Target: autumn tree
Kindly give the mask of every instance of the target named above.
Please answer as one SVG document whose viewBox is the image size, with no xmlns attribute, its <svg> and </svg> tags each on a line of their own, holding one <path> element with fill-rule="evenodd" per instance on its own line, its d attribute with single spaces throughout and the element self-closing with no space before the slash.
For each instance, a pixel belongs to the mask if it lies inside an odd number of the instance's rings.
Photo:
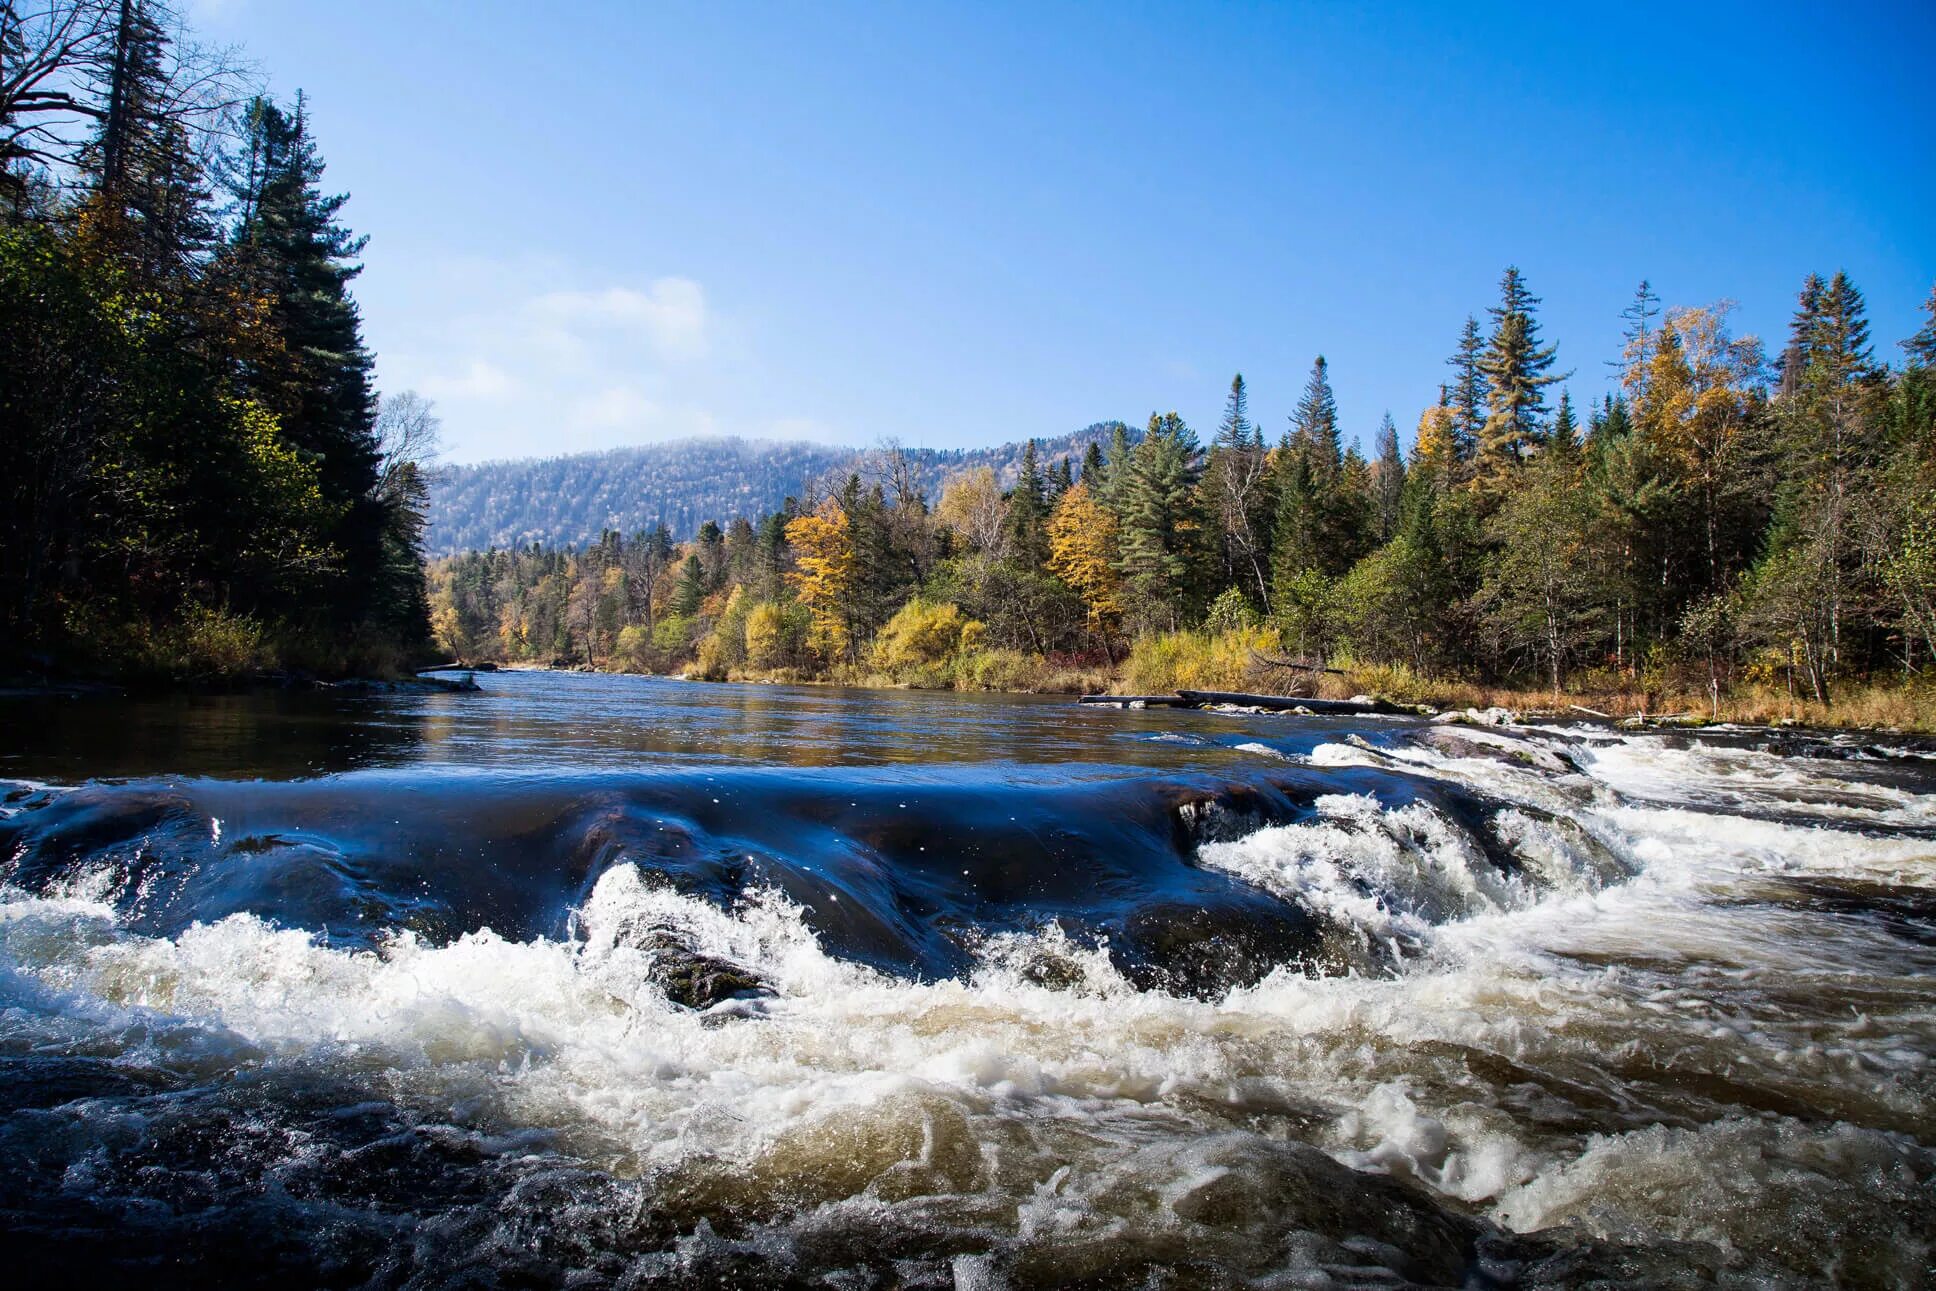
<svg viewBox="0 0 1936 1291">
<path fill-rule="evenodd" d="M 810 644 L 825 659 L 852 658 L 857 644 L 852 637 L 849 601 L 856 573 L 848 514 L 830 499 L 814 512 L 796 517 L 787 524 L 786 537 L 795 554 L 796 568 L 786 579 L 812 617 Z"/>
<path fill-rule="evenodd" d="M 1090 631 L 1107 646 L 1107 630 L 1120 618 L 1123 610 L 1117 564 L 1117 526 L 1114 516 L 1097 501 L 1086 480 L 1073 485 L 1059 501 L 1047 524 L 1050 547 L 1049 569 L 1080 595 L 1089 615 Z"/>
</svg>

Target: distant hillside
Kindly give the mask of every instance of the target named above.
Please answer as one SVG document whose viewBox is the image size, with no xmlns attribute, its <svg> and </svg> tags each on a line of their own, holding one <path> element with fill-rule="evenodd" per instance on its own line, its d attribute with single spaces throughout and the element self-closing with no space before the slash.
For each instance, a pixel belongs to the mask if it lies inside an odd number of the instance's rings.
<svg viewBox="0 0 1936 1291">
<path fill-rule="evenodd" d="M 825 486 L 862 467 L 874 451 L 807 443 L 729 439 L 691 439 L 553 458 L 491 462 L 447 469 L 431 491 L 428 543 L 432 555 L 530 544 L 569 545 L 592 541 L 606 528 L 632 533 L 664 520 L 677 540 L 691 537 L 705 520 L 753 519 L 806 492 L 810 480 Z M 908 450 L 932 504 L 946 478 L 960 471 L 992 466 L 1005 485 L 1014 483 L 1024 445 L 1011 442 L 994 448 L 970 450 Z M 1075 433 L 1036 441 L 1045 468 L 1065 455 L 1079 459 L 1091 441 L 1107 443 L 1115 423 L 1098 423 Z"/>
</svg>

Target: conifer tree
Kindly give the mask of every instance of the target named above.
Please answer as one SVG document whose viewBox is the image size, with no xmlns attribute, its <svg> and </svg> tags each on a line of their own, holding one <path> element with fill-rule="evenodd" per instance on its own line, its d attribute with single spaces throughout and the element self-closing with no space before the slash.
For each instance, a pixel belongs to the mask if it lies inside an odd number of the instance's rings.
<svg viewBox="0 0 1936 1291">
<path fill-rule="evenodd" d="M 1376 459 L 1371 465 L 1371 491 L 1377 538 L 1381 542 L 1389 541 L 1398 532 L 1405 484 L 1406 468 L 1400 448 L 1395 424 L 1388 410 L 1382 416 L 1376 440 Z"/>
<path fill-rule="evenodd" d="M 1624 375 L 1633 371 L 1638 364 L 1643 374 L 1650 355 L 1653 333 L 1652 320 L 1660 315 L 1660 299 L 1647 279 L 1642 279 L 1638 285 L 1633 299 L 1621 315 L 1626 324 L 1623 334 L 1622 358 L 1607 361 L 1607 365 Z M 1636 392 L 1637 398 L 1645 390 Z"/>
<path fill-rule="evenodd" d="M 1048 513 L 1048 486 L 1040 468 L 1037 442 L 1031 438 L 1025 445 L 1017 483 L 1008 498 L 1006 523 L 1007 551 L 1010 558 L 1028 570 L 1040 570 L 1047 557 L 1046 521 Z"/>
<path fill-rule="evenodd" d="M 1081 482 L 1089 484 L 1092 490 L 1100 490 L 1105 480 L 1105 473 L 1103 453 L 1099 443 L 1092 441 L 1086 446 L 1080 473 Z"/>
<path fill-rule="evenodd" d="M 1181 417 L 1173 413 L 1152 414 L 1146 435 L 1131 453 L 1122 474 L 1119 507 L 1119 566 L 1132 613 L 1146 626 L 1178 626 L 1187 616 L 1196 548 L 1192 499 L 1199 472 L 1197 439 Z"/>
<path fill-rule="evenodd" d="M 325 166 L 309 133 L 305 103 L 299 95 L 293 114 L 260 97 L 251 104 L 246 119 L 246 149 L 259 160 L 246 177 L 250 187 L 232 190 L 246 214 L 225 253 L 233 277 L 262 307 L 264 322 L 278 341 L 239 374 L 244 385 L 277 415 L 288 441 L 317 466 L 324 500 L 341 514 L 329 537 L 342 558 L 343 576 L 329 602 L 339 618 L 359 621 L 375 610 L 367 595 L 385 521 L 374 495 L 378 462 L 371 357 L 362 340 L 359 312 L 349 292 L 366 239 L 352 234 L 338 219 L 347 195 L 326 195 L 319 186 Z"/>
<path fill-rule="evenodd" d="M 1546 408 L 1543 389 L 1562 378 L 1552 372 L 1556 347 L 1541 345 L 1534 309 L 1539 300 L 1528 292 L 1517 267 L 1509 267 L 1501 278 L 1501 302 L 1489 311 L 1495 324 L 1479 366 L 1489 386 L 1488 415 L 1480 434 L 1481 474 L 1491 478 L 1530 455 L 1543 438 Z"/>
<path fill-rule="evenodd" d="M 1233 378 L 1225 412 L 1204 469 L 1205 526 L 1221 564 L 1219 585 L 1243 587 L 1250 599 L 1268 610 L 1270 603 L 1268 580 L 1269 463 L 1260 432 L 1248 418 L 1247 389 L 1240 373 Z"/>
<path fill-rule="evenodd" d="M 1445 361 L 1456 370 L 1450 387 L 1441 387 L 1441 403 L 1451 407 L 1450 442 L 1454 474 L 1462 480 L 1476 455 L 1482 430 L 1486 422 L 1490 391 L 1484 367 L 1485 344 L 1477 319 L 1468 314 L 1454 354 Z"/>
</svg>

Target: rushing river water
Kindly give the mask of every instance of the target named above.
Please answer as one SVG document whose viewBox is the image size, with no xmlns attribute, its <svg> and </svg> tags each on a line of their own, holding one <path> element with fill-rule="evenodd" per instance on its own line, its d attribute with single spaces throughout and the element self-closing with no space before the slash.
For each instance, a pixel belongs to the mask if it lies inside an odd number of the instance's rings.
<svg viewBox="0 0 1936 1291">
<path fill-rule="evenodd" d="M 141 1285 L 770 1287 L 1927 1286 L 1936 1271 L 1936 751 L 1903 739 L 1737 731 L 1693 737 L 1080 708 L 1064 700 L 701 685 L 649 679 L 499 673 L 480 695 L 0 701 L 0 1253 L 13 1286 L 121 1274 Z"/>
</svg>

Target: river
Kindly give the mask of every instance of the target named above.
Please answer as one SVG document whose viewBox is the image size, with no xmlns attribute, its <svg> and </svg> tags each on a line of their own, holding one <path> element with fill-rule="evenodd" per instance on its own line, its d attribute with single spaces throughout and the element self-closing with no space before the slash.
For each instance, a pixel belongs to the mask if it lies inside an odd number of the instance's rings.
<svg viewBox="0 0 1936 1291">
<path fill-rule="evenodd" d="M 782 1287 L 1929 1286 L 1936 1258 L 1936 746 L 1895 736 L 1723 730 L 1691 735 L 1083 708 L 1061 699 L 698 684 L 651 678 L 495 673 L 479 694 L 4 700 L 0 704 L 0 1215 L 14 1285 L 120 1277 L 153 1285 Z"/>
</svg>

